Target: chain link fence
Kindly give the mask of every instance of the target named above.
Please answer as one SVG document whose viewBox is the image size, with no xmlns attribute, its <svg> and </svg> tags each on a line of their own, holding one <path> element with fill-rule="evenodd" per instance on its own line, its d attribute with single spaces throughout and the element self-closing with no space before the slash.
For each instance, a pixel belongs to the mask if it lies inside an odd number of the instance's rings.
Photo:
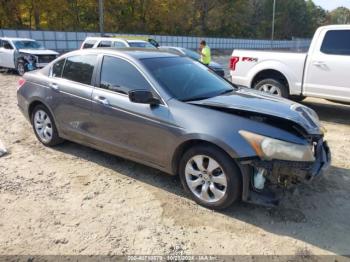
<svg viewBox="0 0 350 262">
<path fill-rule="evenodd" d="M 266 40 L 230 38 L 204 37 L 175 36 L 157 35 L 114 34 L 109 33 L 118 36 L 146 37 L 154 39 L 160 43 L 160 45 L 179 46 L 191 49 L 195 49 L 198 48 L 199 42 L 203 39 L 205 39 L 210 47 L 217 50 L 248 49 L 284 49 L 296 51 L 304 51 L 308 49 L 311 41 L 310 39 L 301 39 L 297 38 L 290 40 L 274 40 L 276 41 Z M 80 32 L 46 31 L 22 30 L 14 30 L 0 29 L 0 37 L 17 37 L 34 39 L 43 44 L 46 48 L 55 50 L 62 52 L 78 49 L 86 37 L 91 36 L 100 36 L 100 33 Z"/>
</svg>

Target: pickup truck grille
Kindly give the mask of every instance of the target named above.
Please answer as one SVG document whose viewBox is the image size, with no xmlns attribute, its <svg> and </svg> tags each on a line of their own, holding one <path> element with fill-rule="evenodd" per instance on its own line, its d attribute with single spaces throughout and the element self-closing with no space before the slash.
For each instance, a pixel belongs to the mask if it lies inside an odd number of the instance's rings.
<svg viewBox="0 0 350 262">
<path fill-rule="evenodd" d="M 55 59 L 56 57 L 56 55 L 38 55 L 38 63 L 48 63 Z"/>
</svg>

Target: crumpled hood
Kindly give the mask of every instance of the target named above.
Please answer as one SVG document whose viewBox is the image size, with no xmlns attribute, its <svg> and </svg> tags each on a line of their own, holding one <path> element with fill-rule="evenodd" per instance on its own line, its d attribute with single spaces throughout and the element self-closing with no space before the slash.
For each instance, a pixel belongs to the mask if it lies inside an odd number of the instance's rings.
<svg viewBox="0 0 350 262">
<path fill-rule="evenodd" d="M 58 55 L 58 53 L 52 50 L 44 49 L 20 49 L 18 50 L 21 54 L 22 53 L 37 55 Z"/>
<path fill-rule="evenodd" d="M 188 103 L 217 108 L 226 108 L 236 110 L 251 112 L 268 116 L 272 116 L 284 119 L 287 119 L 298 124 L 306 130 L 309 134 L 316 135 L 322 134 L 318 117 L 316 113 L 312 109 L 287 99 L 279 97 L 248 88 L 242 88 L 231 93 L 214 97 L 208 99 L 197 101 L 192 101 Z"/>
</svg>

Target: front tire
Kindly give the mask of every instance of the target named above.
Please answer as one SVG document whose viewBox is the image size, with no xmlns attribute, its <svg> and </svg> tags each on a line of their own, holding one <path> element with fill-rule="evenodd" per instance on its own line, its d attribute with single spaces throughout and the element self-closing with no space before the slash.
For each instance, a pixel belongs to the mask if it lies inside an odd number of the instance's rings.
<svg viewBox="0 0 350 262">
<path fill-rule="evenodd" d="M 46 146 L 50 147 L 54 146 L 63 142 L 63 139 L 60 138 L 53 118 L 50 112 L 46 107 L 42 105 L 38 105 L 33 109 L 31 117 L 31 121 L 35 135 L 40 142 Z"/>
<path fill-rule="evenodd" d="M 289 90 L 287 86 L 281 81 L 275 79 L 269 78 L 267 79 L 263 79 L 259 81 L 254 85 L 254 89 L 274 95 L 280 96 L 281 97 L 288 98 L 289 96 Z"/>
<path fill-rule="evenodd" d="M 18 61 L 16 66 L 16 70 L 18 74 L 18 75 L 23 76 L 27 70 L 26 69 L 26 64 L 22 61 Z"/>
<path fill-rule="evenodd" d="M 240 198 L 242 185 L 241 180 L 241 174 L 239 169 L 232 159 L 223 151 L 213 146 L 207 145 L 202 145 L 189 149 L 183 156 L 180 162 L 180 178 L 184 188 L 198 204 L 213 209 L 224 209 L 231 205 Z"/>
</svg>

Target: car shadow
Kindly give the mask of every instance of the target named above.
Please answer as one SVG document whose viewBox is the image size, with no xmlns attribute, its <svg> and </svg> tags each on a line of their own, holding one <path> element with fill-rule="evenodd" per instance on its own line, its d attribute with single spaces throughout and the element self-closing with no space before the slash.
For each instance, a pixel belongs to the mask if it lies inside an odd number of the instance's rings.
<svg viewBox="0 0 350 262">
<path fill-rule="evenodd" d="M 310 100 L 306 100 L 301 103 L 315 110 L 319 116 L 320 120 L 330 122 L 341 124 L 350 124 L 350 105 L 341 104 L 328 102 L 322 104 L 322 100 L 318 101 L 319 100 L 313 101 L 315 100 L 308 101 Z"/>
<path fill-rule="evenodd" d="M 228 229 L 238 220 L 253 225 L 271 233 L 300 240 L 323 249 L 342 255 L 350 253 L 350 234 L 349 218 L 350 214 L 350 194 L 348 190 L 350 186 L 350 170 L 336 167 L 331 167 L 327 174 L 309 184 L 300 186 L 297 191 L 287 193 L 280 206 L 273 208 L 268 208 L 245 203 L 238 203 L 224 211 L 218 212 L 210 212 L 202 211 L 210 215 L 210 226 L 222 227 L 221 222 L 216 222 L 215 216 L 225 216 Z M 146 166 L 73 143 L 67 142 L 55 148 L 62 153 L 85 159 L 133 179 L 146 183 L 163 191 L 167 194 L 173 194 L 180 197 L 189 198 L 182 188 L 178 177 L 166 175 L 162 172 Z M 170 205 L 176 214 L 188 215 L 187 220 L 193 218 L 193 207 L 186 205 L 182 206 L 168 203 L 166 198 L 161 200 L 163 209 Z"/>
</svg>

